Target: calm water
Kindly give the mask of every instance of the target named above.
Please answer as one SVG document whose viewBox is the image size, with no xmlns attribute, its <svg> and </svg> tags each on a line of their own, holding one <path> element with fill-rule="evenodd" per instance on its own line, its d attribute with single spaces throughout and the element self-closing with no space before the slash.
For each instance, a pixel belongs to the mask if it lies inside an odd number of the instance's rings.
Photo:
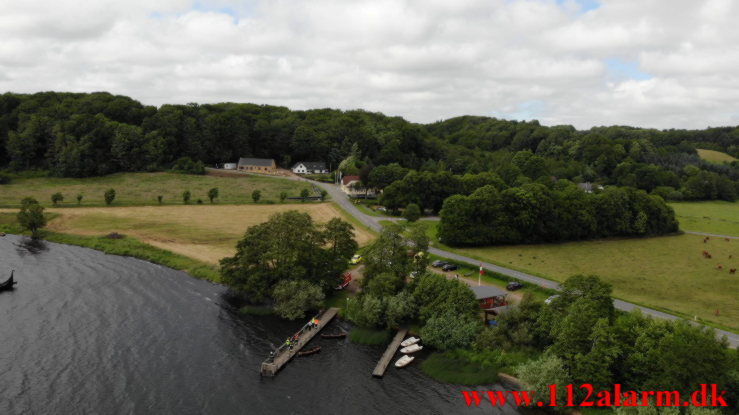
<svg viewBox="0 0 739 415">
<path fill-rule="evenodd" d="M 371 372 L 384 348 L 357 345 L 345 340 L 313 340 L 323 348 L 320 354 L 292 360 L 275 378 L 259 378 L 258 366 L 270 349 L 303 324 L 271 318 L 237 315 L 224 296 L 224 288 L 167 268 L 135 259 L 109 255 L 92 250 L 7 236 L 0 239 L 0 280 L 4 280 L 11 269 L 16 269 L 17 287 L 13 292 L 0 292 L 0 414 L 397 414 L 480 414 L 516 414 L 513 408 L 468 409 L 462 400 L 459 386 L 439 384 L 412 367 L 399 371 L 391 367 L 382 381 L 371 377 Z M 346 323 L 336 320 L 331 326 L 349 328 Z"/>
</svg>

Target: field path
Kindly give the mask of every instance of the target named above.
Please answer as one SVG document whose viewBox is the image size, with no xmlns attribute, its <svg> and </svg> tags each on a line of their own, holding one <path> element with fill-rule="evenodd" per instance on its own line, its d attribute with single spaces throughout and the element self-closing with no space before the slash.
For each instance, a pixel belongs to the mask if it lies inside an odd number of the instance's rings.
<svg viewBox="0 0 739 415">
<path fill-rule="evenodd" d="M 514 278 L 547 288 L 559 290 L 559 283 L 519 271 L 514 270 L 447 251 L 431 247 L 428 252 L 444 257 L 475 266 L 481 265 L 485 268 Z M 386 218 L 370 216 L 357 209 L 341 190 L 335 185 L 323 183 L 315 183 L 326 190 L 334 201 L 363 224 L 376 231 L 380 231 L 382 227 L 378 221 L 387 219 Z M 643 314 L 662 319 L 671 320 L 683 319 L 677 316 L 614 298 L 614 305 L 618 310 L 629 311 L 639 308 Z M 714 328 L 718 338 L 726 337 L 731 347 L 739 347 L 739 335 L 731 332 Z M 734 236 L 713 235 L 695 232 L 685 232 L 702 235 L 719 237 L 738 238 Z M 297 180 L 306 180 L 299 177 Z"/>
</svg>

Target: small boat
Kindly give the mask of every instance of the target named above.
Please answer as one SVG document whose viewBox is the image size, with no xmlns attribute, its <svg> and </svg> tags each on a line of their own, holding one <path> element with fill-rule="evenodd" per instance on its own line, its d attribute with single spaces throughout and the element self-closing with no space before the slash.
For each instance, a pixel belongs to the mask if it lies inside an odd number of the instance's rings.
<svg viewBox="0 0 739 415">
<path fill-rule="evenodd" d="M 4 282 L 0 283 L 0 291 L 8 290 L 13 289 L 14 284 L 18 284 L 14 280 L 13 273 L 14 275 L 14 269 L 11 273 L 10 277 Z"/>
<path fill-rule="evenodd" d="M 417 343 L 420 341 L 420 338 L 412 337 L 409 338 L 404 340 L 401 344 L 402 347 L 406 347 Z"/>
<path fill-rule="evenodd" d="M 405 354 L 414 353 L 423 349 L 423 346 L 419 346 L 418 344 L 413 344 L 411 345 L 401 349 L 400 351 Z"/>
<path fill-rule="evenodd" d="M 321 334 L 321 337 L 325 339 L 335 339 L 344 338 L 347 336 L 347 332 L 337 332 L 335 333 L 325 334 Z"/>
<path fill-rule="evenodd" d="M 321 348 L 320 346 L 315 346 L 311 348 L 297 352 L 298 356 L 305 356 L 313 354 L 318 352 L 322 349 Z"/>
<path fill-rule="evenodd" d="M 404 355 L 395 362 L 395 367 L 397 368 L 401 368 L 406 366 L 412 362 L 415 358 L 415 357 Z"/>
</svg>

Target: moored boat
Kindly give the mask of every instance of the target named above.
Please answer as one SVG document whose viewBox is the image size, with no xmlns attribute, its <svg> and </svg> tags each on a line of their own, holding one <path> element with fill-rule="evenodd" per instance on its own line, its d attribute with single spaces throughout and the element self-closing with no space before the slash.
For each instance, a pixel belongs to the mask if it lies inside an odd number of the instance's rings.
<svg viewBox="0 0 739 415">
<path fill-rule="evenodd" d="M 321 337 L 327 339 L 336 339 L 343 338 L 347 336 L 347 332 L 337 332 L 335 333 L 331 333 L 321 334 Z"/>
<path fill-rule="evenodd" d="M 0 284 L 0 291 L 13 289 L 13 286 L 18 283 L 14 281 L 14 269 L 11 273 L 10 277 L 5 281 L 1 283 Z"/>
<path fill-rule="evenodd" d="M 410 363 L 416 358 L 411 356 L 405 355 L 402 356 L 402 357 L 398 359 L 395 363 L 395 367 L 397 368 L 401 368 L 406 366 Z"/>
<path fill-rule="evenodd" d="M 417 343 L 420 341 L 420 338 L 412 337 L 409 338 L 404 340 L 401 344 L 402 347 L 406 347 Z"/>
<path fill-rule="evenodd" d="M 320 346 L 314 346 L 314 347 L 304 350 L 299 351 L 297 354 L 300 356 L 305 356 L 313 354 L 318 352 L 322 349 L 321 348 Z"/>
<path fill-rule="evenodd" d="M 423 349 L 423 346 L 421 346 L 417 344 L 413 344 L 411 345 L 401 349 L 400 351 L 405 354 L 414 353 Z"/>
</svg>

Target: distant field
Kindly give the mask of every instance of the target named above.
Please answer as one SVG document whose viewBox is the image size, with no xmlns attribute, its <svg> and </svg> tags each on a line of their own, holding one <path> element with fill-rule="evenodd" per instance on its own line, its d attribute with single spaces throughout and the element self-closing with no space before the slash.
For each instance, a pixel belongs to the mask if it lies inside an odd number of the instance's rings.
<svg viewBox="0 0 739 415">
<path fill-rule="evenodd" d="M 59 215 L 49 222 L 48 229 L 53 231 L 81 235 L 101 235 L 116 232 L 131 236 L 151 245 L 212 264 L 217 264 L 220 259 L 234 254 L 237 241 L 241 238 L 248 227 L 265 221 L 274 213 L 293 209 L 309 213 L 317 222 L 325 222 L 335 217 L 346 219 L 345 213 L 331 203 L 312 203 L 307 204 L 245 205 L 220 205 L 158 206 L 82 208 L 50 208 L 46 211 Z M 375 236 L 364 228 L 355 228 L 355 237 L 360 245 L 368 242 Z"/>
<path fill-rule="evenodd" d="M 558 281 L 563 281 L 570 276 L 578 274 L 595 274 L 613 285 L 615 296 L 628 301 L 672 311 L 687 316 L 696 316 L 739 332 L 739 274 L 729 275 L 728 268 L 739 268 L 739 240 L 726 241 L 720 238 L 711 238 L 708 243 L 703 243 L 703 236 L 685 234 L 686 235 L 647 238 L 606 240 L 552 244 L 450 249 L 458 253 Z M 702 259 L 702 250 L 708 250 L 712 255 L 712 259 Z M 723 270 L 715 269 L 721 263 Z M 719 316 L 714 315 L 718 308 Z"/>
<path fill-rule="evenodd" d="M 682 230 L 686 230 L 727 235 L 735 236 L 739 236 L 739 203 L 735 202 L 717 201 L 709 201 L 705 202 L 682 202 L 669 204 L 674 209 Z"/>
<path fill-rule="evenodd" d="M 147 205 L 157 205 L 157 195 L 163 195 L 163 204 L 183 204 L 182 193 L 186 190 L 191 191 L 191 203 L 195 204 L 198 198 L 208 205 L 207 191 L 214 187 L 220 188 L 217 203 L 226 204 L 252 203 L 251 195 L 254 190 L 261 190 L 261 201 L 278 201 L 281 192 L 287 192 L 290 197 L 297 197 L 302 189 L 310 187 L 305 183 L 291 180 L 252 175 L 246 175 L 235 177 L 220 177 L 205 175 L 191 175 L 159 172 L 161 173 L 122 173 L 99 177 L 85 178 L 59 178 L 49 177 L 25 179 L 16 179 L 7 185 L 0 185 L 0 207 L 14 207 L 19 205 L 22 198 L 28 196 L 34 197 L 43 205 L 51 205 L 51 195 L 60 191 L 65 199 L 59 206 L 77 206 L 76 195 L 83 194 L 82 206 L 104 206 L 103 193 L 110 188 L 117 190 L 114 206 Z"/>
<path fill-rule="evenodd" d="M 727 162 L 729 163 L 733 161 L 738 160 L 737 159 L 728 154 L 721 152 L 712 150 L 702 149 L 697 149 L 698 154 L 702 159 L 713 162 L 720 163 Z"/>
</svg>

